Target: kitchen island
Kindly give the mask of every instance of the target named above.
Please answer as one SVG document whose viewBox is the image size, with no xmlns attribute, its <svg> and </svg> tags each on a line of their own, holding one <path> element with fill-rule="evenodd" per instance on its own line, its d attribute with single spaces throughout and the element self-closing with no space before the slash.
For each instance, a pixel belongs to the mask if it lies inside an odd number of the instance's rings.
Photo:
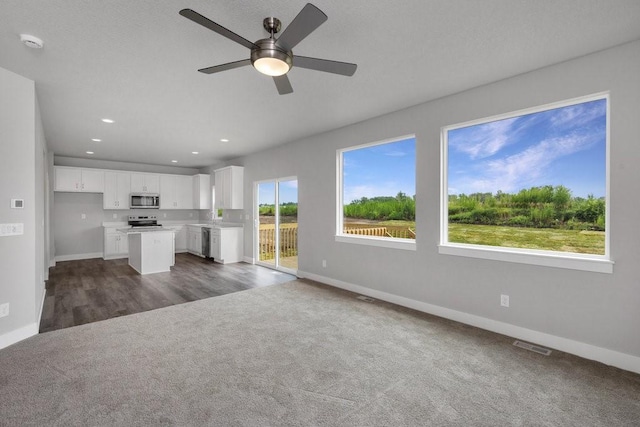
<svg viewBox="0 0 640 427">
<path fill-rule="evenodd" d="M 139 273 L 143 275 L 170 271 L 170 267 L 175 264 L 174 243 L 174 230 L 159 227 L 150 229 L 130 228 L 117 230 L 128 236 L 129 256 L 129 265 Z"/>
</svg>

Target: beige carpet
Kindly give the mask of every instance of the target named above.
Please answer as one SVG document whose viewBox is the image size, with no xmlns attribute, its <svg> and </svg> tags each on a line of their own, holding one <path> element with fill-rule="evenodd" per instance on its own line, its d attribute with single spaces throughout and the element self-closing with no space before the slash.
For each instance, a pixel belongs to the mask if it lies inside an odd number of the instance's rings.
<svg viewBox="0 0 640 427">
<path fill-rule="evenodd" d="M 513 339 L 380 302 L 369 303 L 354 299 L 356 295 L 298 279 L 284 284 L 261 288 L 42 334 L 0 351 L 0 426 L 171 425 L 270 426 L 293 425 L 377 426 L 530 426 L 640 426 L 640 376 L 555 351 L 549 358 L 511 346 Z"/>
</svg>

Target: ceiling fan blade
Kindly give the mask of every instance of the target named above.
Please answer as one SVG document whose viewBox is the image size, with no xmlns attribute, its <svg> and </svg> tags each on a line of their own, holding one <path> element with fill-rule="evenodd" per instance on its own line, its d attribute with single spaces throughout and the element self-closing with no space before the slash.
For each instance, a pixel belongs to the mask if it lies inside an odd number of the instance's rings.
<svg viewBox="0 0 640 427">
<path fill-rule="evenodd" d="M 289 51 L 327 20 L 328 18 L 322 11 L 315 6 L 309 3 L 307 3 L 300 12 L 283 32 L 276 42 L 277 46 Z"/>
<path fill-rule="evenodd" d="M 200 69 L 197 71 L 207 74 L 211 74 L 219 72 L 237 68 L 251 64 L 251 59 L 244 59 L 246 60 L 241 60 L 210 67 Z"/>
<path fill-rule="evenodd" d="M 348 76 L 352 76 L 355 72 L 357 68 L 356 64 L 322 59 L 309 57 L 299 56 L 293 56 L 293 66 L 303 68 L 326 72 Z"/>
<path fill-rule="evenodd" d="M 288 94 L 293 92 L 293 90 L 289 80 L 286 74 L 279 76 L 274 76 L 273 79 L 277 88 L 279 94 L 282 95 Z"/>
<path fill-rule="evenodd" d="M 184 9 L 179 12 L 179 14 L 221 35 L 246 47 L 250 49 L 257 48 L 257 46 L 252 42 L 248 40 L 212 21 L 200 14 L 190 9 Z"/>
</svg>

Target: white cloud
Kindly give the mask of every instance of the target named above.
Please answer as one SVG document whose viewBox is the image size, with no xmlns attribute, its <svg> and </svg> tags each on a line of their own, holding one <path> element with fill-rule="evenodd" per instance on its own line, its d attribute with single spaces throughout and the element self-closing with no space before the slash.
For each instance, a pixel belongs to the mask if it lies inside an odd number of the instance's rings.
<svg viewBox="0 0 640 427">
<path fill-rule="evenodd" d="M 579 134 L 575 133 L 564 137 L 547 139 L 519 153 L 499 159 L 482 162 L 478 167 L 483 173 L 477 179 L 473 179 L 464 186 L 469 193 L 480 192 L 494 192 L 499 189 L 506 192 L 513 192 L 534 185 L 548 173 L 549 166 L 556 160 L 560 158 L 588 148 L 596 141 L 590 134 Z"/>
<path fill-rule="evenodd" d="M 464 137 L 456 138 L 449 141 L 449 145 L 458 151 L 468 154 L 471 159 L 485 158 L 493 155 L 500 151 L 503 147 L 513 142 L 514 130 L 514 125 L 518 118 L 513 118 L 501 120 L 474 126 L 464 133 Z"/>
<path fill-rule="evenodd" d="M 407 153 L 402 151 L 391 151 L 384 153 L 384 155 L 392 157 L 403 157 L 407 155 Z"/>
</svg>

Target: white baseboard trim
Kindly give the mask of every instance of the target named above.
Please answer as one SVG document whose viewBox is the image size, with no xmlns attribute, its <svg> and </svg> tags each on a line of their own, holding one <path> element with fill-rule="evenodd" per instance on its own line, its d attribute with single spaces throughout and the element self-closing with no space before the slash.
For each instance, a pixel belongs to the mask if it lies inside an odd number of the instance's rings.
<svg viewBox="0 0 640 427">
<path fill-rule="evenodd" d="M 243 258 L 243 262 L 251 264 L 255 264 L 255 262 L 254 258 L 245 256 Z"/>
<path fill-rule="evenodd" d="M 128 254 L 117 254 L 119 255 L 114 255 L 106 257 L 103 256 L 103 259 L 106 260 L 110 260 L 119 259 L 128 258 Z"/>
<path fill-rule="evenodd" d="M 0 349 L 4 348 L 23 340 L 30 337 L 38 334 L 39 330 L 39 325 L 35 323 L 27 325 L 10 332 L 0 335 Z"/>
<path fill-rule="evenodd" d="M 635 356 L 569 339 L 513 325 L 471 314 L 442 307 L 353 284 L 339 280 L 299 270 L 298 277 L 305 278 L 388 302 L 487 330 L 579 356 L 590 360 L 594 360 L 612 366 L 640 374 L 640 357 Z"/>
<path fill-rule="evenodd" d="M 56 261 L 55 257 L 49 260 L 49 267 L 55 267 L 56 265 Z"/>
<path fill-rule="evenodd" d="M 76 254 L 56 256 L 55 260 L 58 262 L 74 260 L 92 259 L 97 258 L 103 258 L 103 252 L 95 252 L 97 253 L 92 253 Z"/>
</svg>

